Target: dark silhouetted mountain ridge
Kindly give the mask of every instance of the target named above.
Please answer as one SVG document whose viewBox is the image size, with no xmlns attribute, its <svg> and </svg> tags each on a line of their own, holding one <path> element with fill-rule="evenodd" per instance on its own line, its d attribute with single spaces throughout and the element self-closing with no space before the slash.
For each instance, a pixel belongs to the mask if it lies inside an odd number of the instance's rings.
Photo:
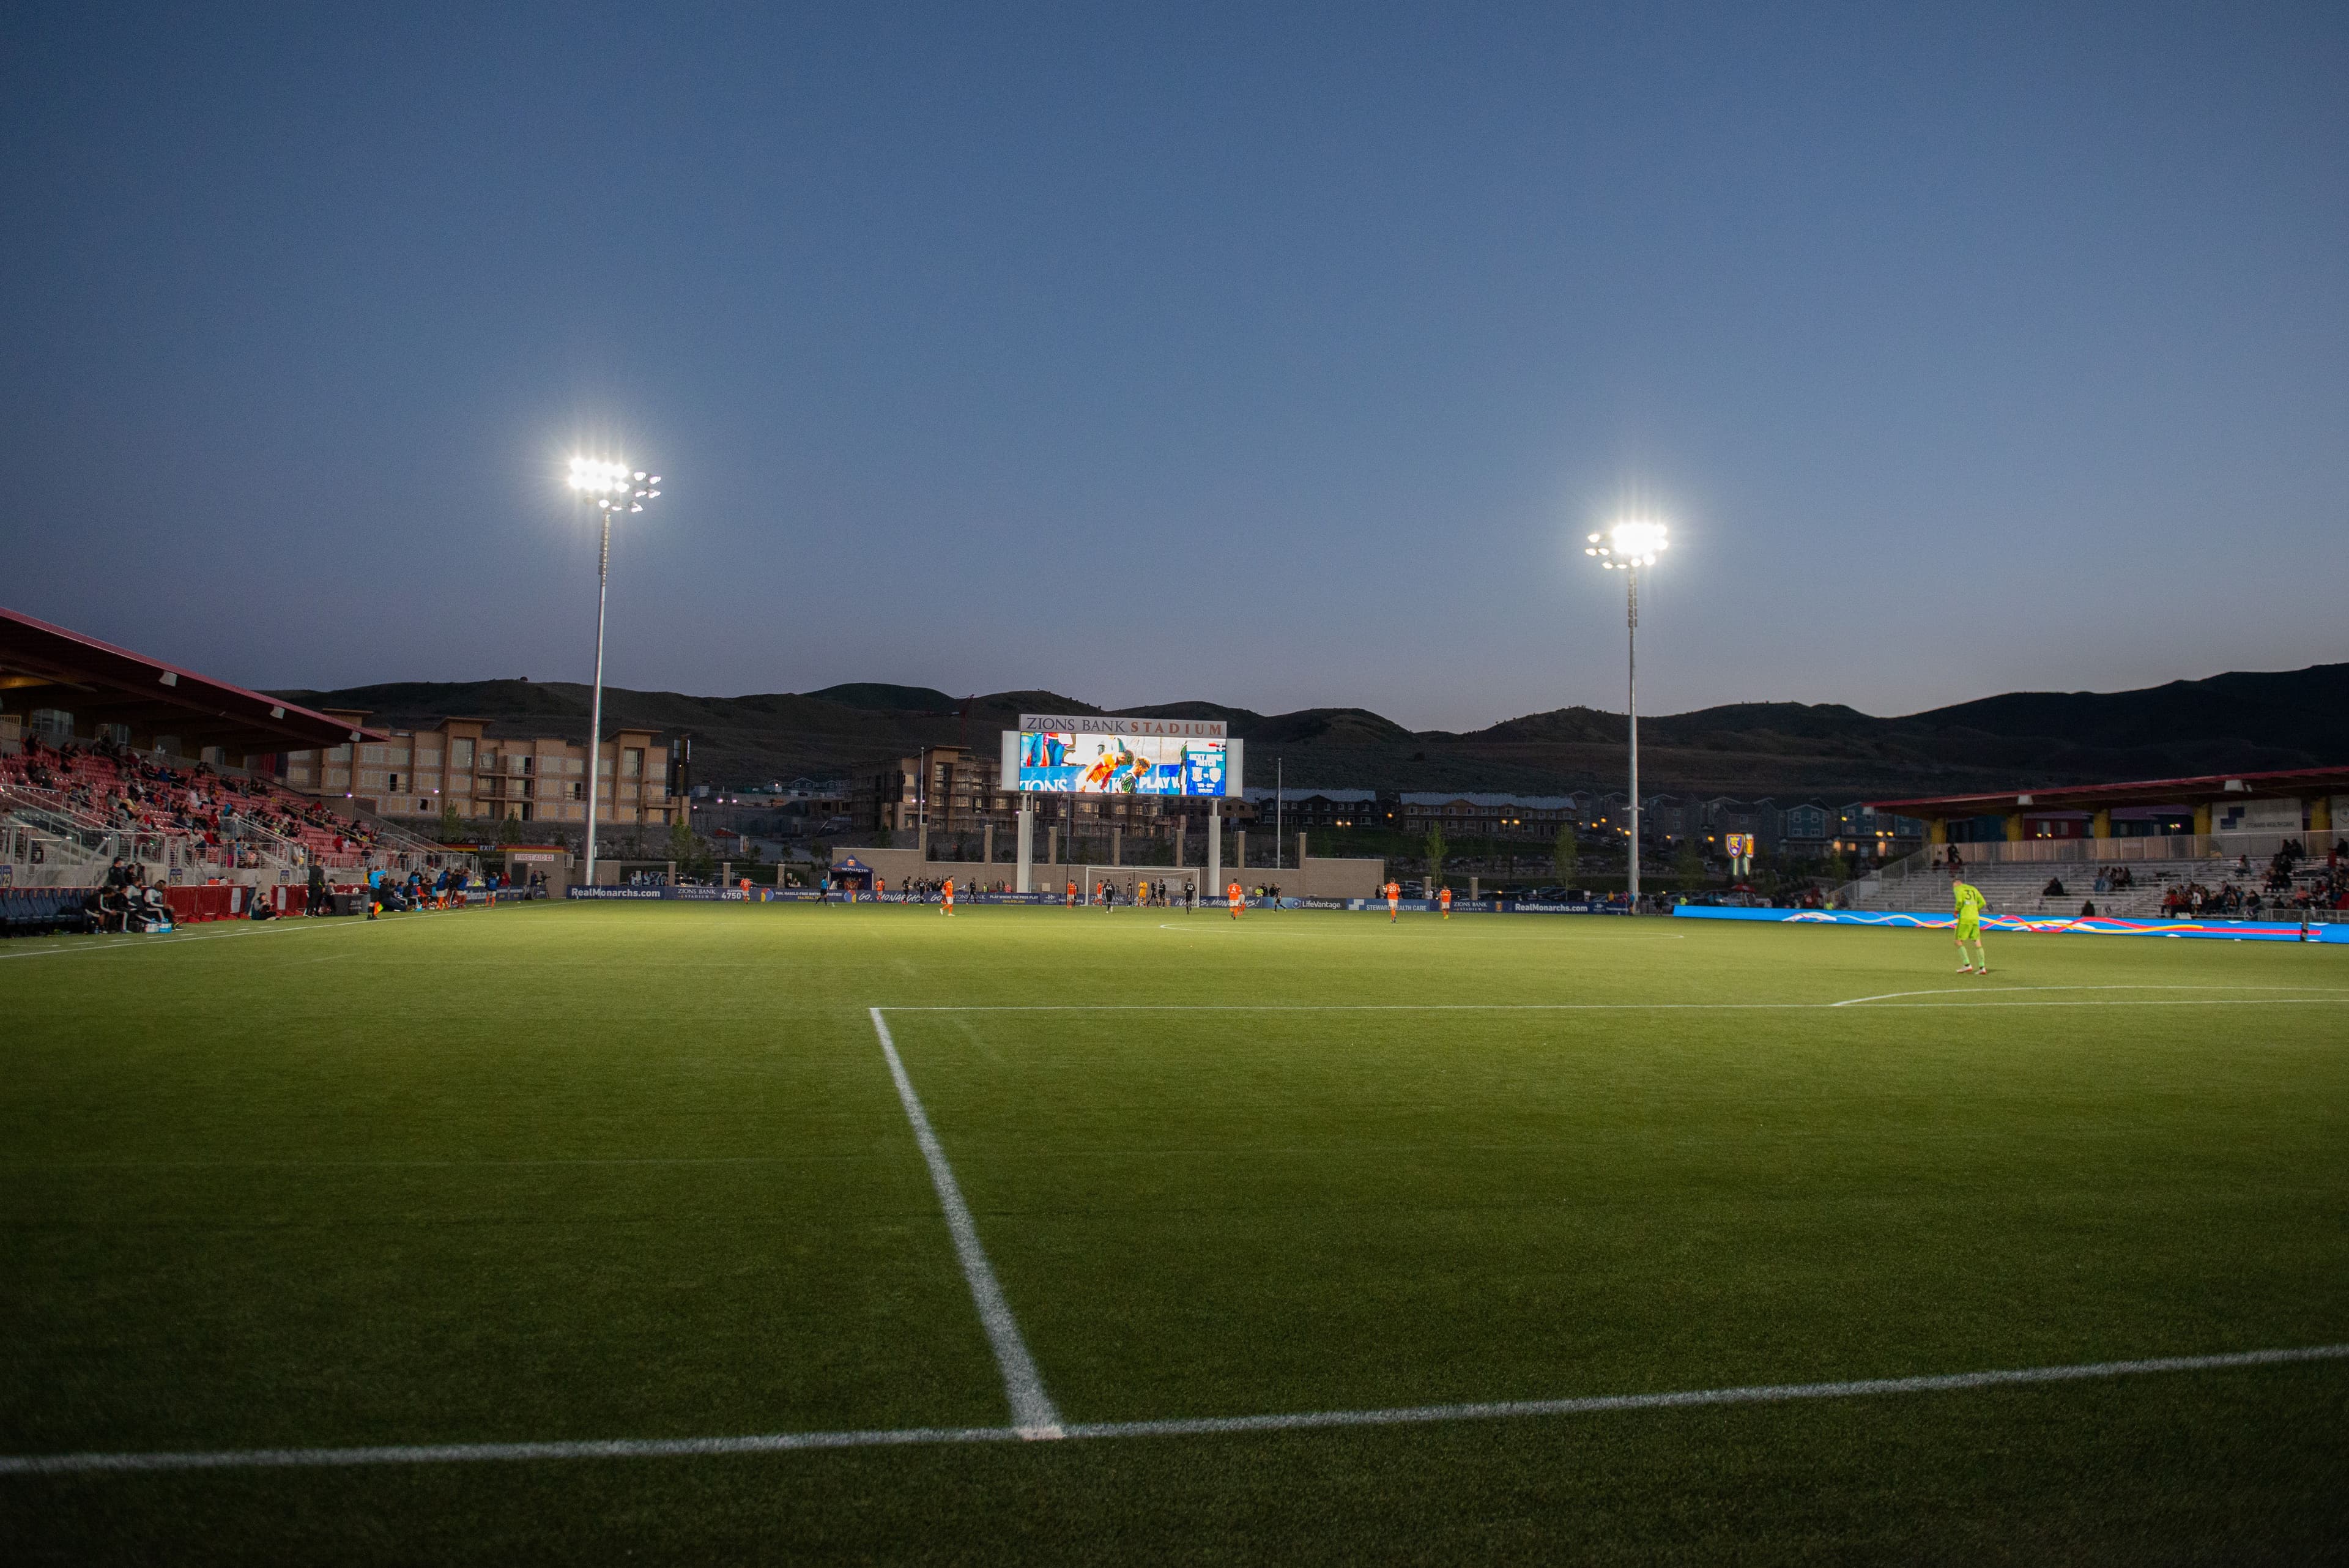
<svg viewBox="0 0 2349 1568">
<path fill-rule="evenodd" d="M 1895 795 L 2349 763 L 2349 663 L 2288 671 L 2237 672 L 2128 692 L 2013 692 L 1901 717 L 1880 718 L 1838 704 L 1749 701 L 1642 720 L 1642 781 L 1659 790 L 1734 794 Z M 1278 756 L 1292 786 L 1554 792 L 1620 785 L 1625 716 L 1579 706 L 1520 716 L 1474 732 L 1414 732 L 1361 708 L 1319 708 L 1270 715 L 1202 701 L 1114 709 L 1155 717 L 1223 721 L 1249 742 L 1249 779 L 1261 784 Z M 693 732 L 698 777 L 724 783 L 849 775 L 926 744 L 988 744 L 1023 711 L 1096 713 L 1105 710 L 1058 692 L 1020 691 L 959 700 L 934 688 L 854 682 L 816 691 L 716 698 L 605 688 L 605 722 Z M 589 690 L 577 683 L 493 680 L 453 683 L 395 682 L 329 691 L 279 692 L 304 704 L 368 710 L 375 723 L 407 727 L 451 714 L 487 718 L 510 733 L 543 731 L 585 739 Z"/>
</svg>

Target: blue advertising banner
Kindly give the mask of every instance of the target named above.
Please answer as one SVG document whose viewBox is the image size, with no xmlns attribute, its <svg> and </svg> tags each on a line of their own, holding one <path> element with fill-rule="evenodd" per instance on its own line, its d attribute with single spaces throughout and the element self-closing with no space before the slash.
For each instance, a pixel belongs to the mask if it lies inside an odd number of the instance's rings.
<svg viewBox="0 0 2349 1568">
<path fill-rule="evenodd" d="M 1981 919 L 1983 929 L 2023 933 L 2154 937 L 2264 941 L 2302 941 L 2349 944 L 2349 925 L 2314 922 L 2305 932 L 2297 922 L 2259 922 L 2220 919 L 2130 919 L 2108 917 L 2051 917 L 1992 914 Z M 1738 908 L 1684 905 L 1675 908 L 1674 917 L 1682 918 L 1943 930 L 1954 929 L 1953 913 Z"/>
</svg>

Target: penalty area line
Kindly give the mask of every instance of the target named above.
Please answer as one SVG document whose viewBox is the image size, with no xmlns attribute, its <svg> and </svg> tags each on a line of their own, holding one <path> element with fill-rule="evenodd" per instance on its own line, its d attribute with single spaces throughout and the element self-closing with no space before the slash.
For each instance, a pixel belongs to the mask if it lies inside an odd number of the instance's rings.
<svg viewBox="0 0 2349 1568">
<path fill-rule="evenodd" d="M 1022 1437 L 1048 1438 L 1062 1436 L 1061 1423 L 978 1235 L 976 1226 L 948 1160 L 908 1076 L 879 1007 L 868 1009 L 889 1070 L 936 1188 L 959 1262 L 1000 1371 L 1015 1429 Z"/>
<path fill-rule="evenodd" d="M 2349 1359 L 2349 1343 L 2325 1345 L 1936 1375 L 1538 1400 L 1493 1401 L 1351 1410 L 1064 1424 L 1056 1434 L 1069 1440 L 1219 1435 L 1406 1426 L 1968 1391 L 2167 1374 L 2232 1370 Z M 743 1455 L 862 1448 L 1015 1442 L 1039 1436 L 1032 1428 L 925 1428 L 677 1438 L 483 1443 L 0 1457 L 0 1476 L 147 1472 L 202 1469 L 339 1467 Z"/>
</svg>

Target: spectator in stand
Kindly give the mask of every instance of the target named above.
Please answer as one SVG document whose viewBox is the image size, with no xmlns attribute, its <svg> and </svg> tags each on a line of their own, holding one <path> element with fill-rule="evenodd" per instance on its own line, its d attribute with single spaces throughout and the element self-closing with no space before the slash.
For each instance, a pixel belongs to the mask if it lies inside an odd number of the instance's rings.
<svg viewBox="0 0 2349 1568">
<path fill-rule="evenodd" d="M 2051 876 L 2050 881 L 2043 890 L 2043 897 L 2063 898 L 2068 895 L 2059 877 Z"/>
</svg>

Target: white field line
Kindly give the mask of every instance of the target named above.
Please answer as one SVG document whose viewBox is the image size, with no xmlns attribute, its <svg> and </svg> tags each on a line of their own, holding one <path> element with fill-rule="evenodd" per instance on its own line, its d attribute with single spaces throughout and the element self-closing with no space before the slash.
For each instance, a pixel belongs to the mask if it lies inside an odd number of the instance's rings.
<svg viewBox="0 0 2349 1568">
<path fill-rule="evenodd" d="M 2152 1375 L 2229 1370 L 2349 1359 L 2349 1343 L 2326 1345 L 1952 1374 L 1552 1399 L 1475 1402 L 1354 1410 L 1065 1424 L 1057 1435 L 1068 1439 L 1196 1436 L 1417 1425 L 1964 1391 Z M 67 1454 L 0 1457 L 0 1476 L 277 1468 L 317 1468 L 474 1462 L 719 1456 L 860 1448 L 1015 1442 L 1036 1435 L 1019 1427 L 922 1428 L 700 1438 Z"/>
<path fill-rule="evenodd" d="M 1837 1008 L 1911 997 L 1961 994 L 2007 994 L 2023 992 L 2241 992 L 2315 993 L 2323 996 L 2349 994 L 2337 988 L 2305 986 L 2263 986 L 2228 984 L 2114 984 L 2106 985 L 2071 985 L 1982 988 L 1977 985 L 1912 991 L 1848 999 L 1830 1004 Z"/>
<path fill-rule="evenodd" d="M 323 924 L 305 916 L 292 915 L 256 924 L 238 917 L 227 931 L 178 930 L 167 934 L 134 935 L 96 940 L 78 940 L 72 944 L 0 954 L 0 961 L 89 955 L 126 950 L 152 950 L 191 942 L 255 937 L 295 930 L 345 929 L 370 923 L 358 916 L 325 919 Z M 464 913 L 459 909 L 413 910 L 388 918 L 392 924 L 407 924 L 418 919 Z"/>
<path fill-rule="evenodd" d="M 1015 1431 L 1024 1438 L 1057 1438 L 1062 1435 L 1061 1424 L 978 1236 L 975 1224 L 947 1158 L 907 1075 L 879 1007 L 868 1010 L 890 1072 L 936 1189 L 965 1277 L 1002 1376 Z"/>
<path fill-rule="evenodd" d="M 1555 1012 L 1656 1011 L 1817 1011 L 1889 1000 L 1885 997 L 1863 997 L 1837 1002 L 1641 1002 L 1363 1004 L 1195 1003 L 895 1005 L 887 1011 L 901 1013 L 1201 1012 Z M 2317 992 L 2313 994 L 2144 1001 L 2042 1002 L 1895 1002 L 1892 1007 L 1903 1010 L 1981 1007 L 2180 1006 L 2262 1005 L 2333 1002 L 2349 996 L 2349 990 L 2292 988 Z M 2027 991 L 2104 988 L 1957 988 L 1957 992 L 1984 999 Z M 1893 992 L 1890 996 L 1937 995 L 1940 992 Z M 2253 989 L 2215 985 L 2218 990 Z"/>
<path fill-rule="evenodd" d="M 1573 936 L 1578 942 L 1649 940 L 1687 940 L 1686 933 L 1646 932 L 1636 938 L 1581 930 L 1563 933 Z M 1237 932 L 1239 923 L 1226 919 L 1220 922 L 1158 922 L 1158 929 L 1179 931 L 1207 932 Z M 1324 927 L 1297 932 L 1285 926 L 1270 927 L 1254 927 L 1258 933 L 1268 929 L 1283 935 L 1300 935 L 1353 940 L 1353 934 Z M 1541 935 L 1486 933 L 1480 940 L 1553 940 L 1557 933 L 1545 932 Z M 1327 911 L 1305 911 L 1309 913 L 1322 913 Z"/>
<path fill-rule="evenodd" d="M 0 953 L 0 961 L 89 955 L 128 950 L 153 950 L 200 941 L 245 938 L 298 929 L 336 929 L 367 923 L 353 916 L 329 921 L 323 926 L 314 925 L 306 918 L 288 916 L 255 926 L 249 921 L 225 931 L 144 935 L 85 941 L 77 945 L 36 949 L 33 950 Z M 431 911 L 419 913 L 450 913 L 456 911 Z"/>
</svg>

